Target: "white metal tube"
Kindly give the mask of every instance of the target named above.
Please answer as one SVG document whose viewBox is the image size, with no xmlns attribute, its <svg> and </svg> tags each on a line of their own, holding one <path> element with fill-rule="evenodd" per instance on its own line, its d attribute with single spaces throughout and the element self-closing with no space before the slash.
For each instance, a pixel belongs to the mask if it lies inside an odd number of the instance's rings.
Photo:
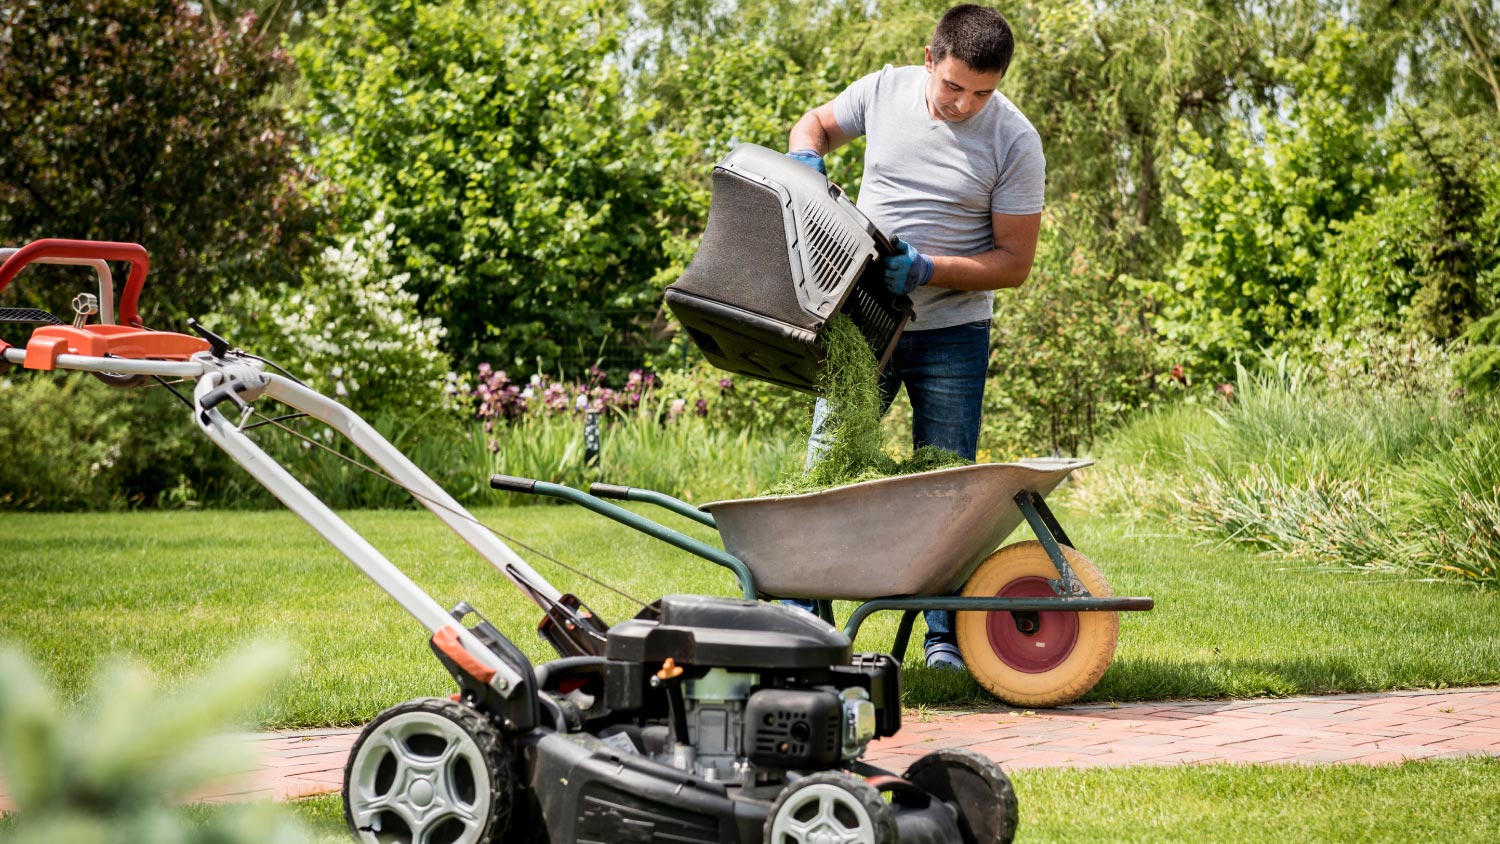
<svg viewBox="0 0 1500 844">
<path fill-rule="evenodd" d="M 479 522 L 469 512 L 358 415 L 336 402 L 289 379 L 270 374 L 264 394 L 322 421 L 340 432 L 405 488 L 416 493 L 418 500 L 459 535 L 494 567 L 528 594 L 535 590 L 551 601 L 559 600 L 561 592 Z"/>
<path fill-rule="evenodd" d="M 57 357 L 56 370 L 100 372 L 116 374 L 135 374 L 177 378 L 199 378 L 205 373 L 205 365 L 197 361 L 175 361 L 141 360 L 125 358 L 101 357 L 64 354 Z M 4 350 L 5 361 L 24 366 L 25 348 L 11 347 Z"/>
<path fill-rule="evenodd" d="M 204 396 L 222 383 L 221 373 L 213 372 L 202 378 L 195 389 L 196 420 L 205 433 L 258 481 L 332 545 L 433 634 L 447 627 L 454 629 L 467 652 L 497 674 L 491 685 L 508 697 L 520 684 L 522 677 L 454 619 L 448 612 L 282 467 L 273 460 L 216 409 L 201 411 Z M 304 388 L 288 391 L 300 400 L 318 394 Z M 311 411 L 300 402 L 286 402 L 296 409 Z M 294 382 L 279 379 L 282 383 L 297 386 Z"/>
</svg>

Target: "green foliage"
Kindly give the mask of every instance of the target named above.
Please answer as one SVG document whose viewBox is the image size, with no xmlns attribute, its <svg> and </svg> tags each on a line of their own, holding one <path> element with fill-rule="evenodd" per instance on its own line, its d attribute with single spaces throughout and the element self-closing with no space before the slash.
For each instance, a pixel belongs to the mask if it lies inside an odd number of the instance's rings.
<svg viewBox="0 0 1500 844">
<path fill-rule="evenodd" d="M 52 376 L 15 370 L 0 378 L 0 510 L 114 509 L 155 505 L 194 506 L 228 468 L 228 460 L 193 427 L 189 410 L 161 388 L 112 389 L 83 373 Z"/>
<path fill-rule="evenodd" d="M 755 436 L 772 437 L 805 428 L 805 420 L 811 412 L 812 398 L 784 387 L 748 378 L 731 376 L 699 358 L 689 368 L 665 370 L 657 375 L 657 394 L 670 402 L 681 400 L 682 413 L 699 405 L 702 400 L 706 419 L 713 425 L 746 430 Z"/>
<path fill-rule="evenodd" d="M 1357 567 L 1455 576 L 1486 587 L 1500 583 L 1493 562 L 1500 542 L 1485 519 L 1500 507 L 1500 449 L 1496 448 L 1493 413 L 1464 409 L 1451 397 L 1446 354 L 1430 344 L 1371 341 L 1357 348 L 1322 347 L 1317 351 L 1327 367 L 1321 371 L 1279 357 L 1257 371 L 1240 370 L 1233 401 L 1217 409 L 1190 405 L 1140 418 L 1112 437 L 1100 460 L 1103 466 L 1084 481 L 1084 498 L 1102 508 L 1173 520 L 1220 538 L 1286 556 Z"/>
<path fill-rule="evenodd" d="M 263 101 L 287 66 L 275 45 L 237 27 L 221 28 L 205 22 L 184 3 L 122 0 L 20 0 L 0 10 L 0 244 L 15 245 L 46 236 L 141 242 L 152 256 L 153 269 L 141 305 L 147 324 L 204 312 L 228 288 L 290 273 L 310 250 L 315 219 L 308 178 L 293 164 L 294 140 L 280 116 Z"/>
<path fill-rule="evenodd" d="M 1481 398 L 1487 398 L 1500 390 L 1500 310 L 1471 324 L 1463 338 L 1469 345 L 1468 351 L 1454 363 L 1458 380 L 1465 388 Z"/>
<path fill-rule="evenodd" d="M 301 826 L 270 804 L 221 811 L 201 820 L 173 807 L 208 782 L 247 768 L 249 749 L 242 740 L 212 737 L 223 723 L 269 692 L 286 659 L 264 648 L 243 653 L 181 693 L 163 700 L 144 669 L 116 663 L 98 674 L 89 711 L 69 712 L 60 706 L 30 663 L 17 650 L 0 650 L 0 759 L 17 812 L 7 831 L 6 840 L 19 844 L 50 842 L 142 844 L 170 841 L 185 844 L 289 844 L 308 840 Z"/>
<path fill-rule="evenodd" d="M 1162 362 L 1123 283 L 1111 280 L 1086 249 L 1054 229 L 1044 234 L 1030 278 L 1020 289 L 997 292 L 981 442 L 994 460 L 1034 456 L 1038 453 L 1083 453 L 1094 439 L 1151 399 Z"/>
<path fill-rule="evenodd" d="M 636 306 L 656 298 L 648 281 L 662 262 L 652 229 L 658 183 L 644 128 L 647 113 L 624 96 L 622 73 L 612 57 L 619 50 L 620 22 L 603 3 L 504 3 L 491 0 L 351 0 L 320 19 L 294 52 L 305 80 L 309 106 L 299 117 L 314 142 L 313 162 L 341 188 L 346 219 L 365 220 L 382 211 L 393 230 L 393 257 L 427 315 L 439 317 L 448 331 L 446 349 L 460 359 L 491 360 L 512 369 L 557 357 L 559 336 L 571 332 L 597 338 L 608 334 L 607 320 L 593 312 L 599 308 Z"/>
<path fill-rule="evenodd" d="M 1176 168 L 1183 192 L 1168 201 L 1182 233 L 1183 243 L 1164 281 L 1139 285 L 1159 304 L 1155 326 L 1169 344 L 1179 350 L 1199 378 L 1226 379 L 1236 354 L 1254 354 L 1260 349 L 1296 345 L 1311 327 L 1309 301 L 1333 226 L 1369 207 L 1373 198 L 1398 187 L 1403 177 L 1404 157 L 1388 152 L 1373 129 L 1373 116 L 1352 100 L 1351 57 L 1365 41 L 1358 31 L 1330 23 L 1305 63 L 1278 63 L 1291 85 L 1284 122 L 1270 112 L 1258 113 L 1266 132 L 1264 147 L 1251 141 L 1247 125 L 1231 124 L 1224 161 L 1214 161 L 1210 139 L 1187 130 Z"/>
<path fill-rule="evenodd" d="M 282 283 L 240 288 L 223 304 L 225 314 L 207 316 L 204 323 L 242 348 L 281 365 L 319 391 L 362 413 L 396 408 L 411 416 L 452 403 L 445 394 L 453 366 L 440 345 L 447 331 L 438 319 L 420 316 L 415 295 L 407 290 L 411 276 L 394 269 L 391 253 L 393 228 L 379 212 L 363 224 L 361 234 L 346 238 L 338 248 L 331 247 L 306 272 L 301 284 Z"/>
</svg>

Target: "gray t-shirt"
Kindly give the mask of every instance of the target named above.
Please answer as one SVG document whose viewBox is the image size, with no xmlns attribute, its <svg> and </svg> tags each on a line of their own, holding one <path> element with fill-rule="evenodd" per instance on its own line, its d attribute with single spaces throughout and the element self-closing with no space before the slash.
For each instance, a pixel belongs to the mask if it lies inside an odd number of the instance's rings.
<svg viewBox="0 0 1500 844">
<path fill-rule="evenodd" d="M 983 253 L 994 248 L 992 213 L 1029 216 L 1042 210 L 1046 166 L 1039 135 L 1024 115 L 997 90 L 978 114 L 958 123 L 932 119 L 923 93 L 929 76 L 924 66 L 886 67 L 850 84 L 834 101 L 834 115 L 842 131 L 853 136 L 868 135 L 864 173 L 857 204 L 887 236 L 898 236 L 929 256 L 961 256 Z M 912 293 L 917 317 L 907 330 L 930 330 L 993 318 L 993 291 L 957 291 L 928 285 Z"/>
</svg>

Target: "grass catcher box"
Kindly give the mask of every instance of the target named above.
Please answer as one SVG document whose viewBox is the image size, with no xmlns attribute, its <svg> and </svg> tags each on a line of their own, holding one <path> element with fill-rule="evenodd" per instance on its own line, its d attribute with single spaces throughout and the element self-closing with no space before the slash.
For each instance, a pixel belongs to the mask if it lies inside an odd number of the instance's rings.
<svg viewBox="0 0 1500 844">
<path fill-rule="evenodd" d="M 912 313 L 910 298 L 886 291 L 880 257 L 892 253 L 890 243 L 836 185 L 809 167 L 771 149 L 743 143 L 715 167 L 707 228 L 693 262 L 665 294 L 667 305 L 711 363 L 726 371 L 813 393 L 822 355 L 818 341 L 828 321 L 841 312 L 849 316 L 868 340 L 880 366 L 884 366 Z"/>
</svg>

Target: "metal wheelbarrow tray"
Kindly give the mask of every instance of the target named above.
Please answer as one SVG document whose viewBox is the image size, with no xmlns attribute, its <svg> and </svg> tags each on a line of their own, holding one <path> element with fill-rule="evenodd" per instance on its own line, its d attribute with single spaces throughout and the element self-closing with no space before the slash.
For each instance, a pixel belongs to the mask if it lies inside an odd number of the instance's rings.
<svg viewBox="0 0 1500 844">
<path fill-rule="evenodd" d="M 897 610 L 903 612 L 890 653 L 899 661 L 904 657 L 917 613 L 927 610 L 955 610 L 958 645 L 974 677 L 999 699 L 1020 706 L 1057 706 L 1080 697 L 1096 684 L 1112 659 L 1118 636 L 1118 612 L 1153 609 L 1150 597 L 1116 597 L 1099 569 L 1078 551 L 1044 501 L 1047 494 L 1087 460 L 1033 459 L 1010 464 L 981 464 L 863 482 L 802 495 L 720 501 L 698 507 L 659 492 L 610 484 L 592 484 L 588 494 L 562 485 L 502 475 L 491 477 L 493 488 L 552 496 L 576 503 L 733 571 L 746 598 L 814 598 L 819 616 L 834 624 L 832 598 L 860 601 L 843 626 L 852 641 L 865 620 L 876 611 Z M 652 503 L 719 531 L 724 551 L 610 503 L 605 498 Z M 1038 538 L 998 547 L 1025 520 Z"/>
<path fill-rule="evenodd" d="M 1092 464 L 1086 461 L 1030 460 L 1009 464 L 980 464 L 869 481 L 808 494 L 729 500 L 702 505 L 713 515 L 726 550 L 750 567 L 761 590 L 773 595 L 821 599 L 864 599 L 900 595 L 925 596 L 946 594 L 961 586 L 976 567 L 1022 523 L 1024 516 L 1014 497 L 1024 490 L 1045 497 L 1073 471 Z"/>
</svg>

